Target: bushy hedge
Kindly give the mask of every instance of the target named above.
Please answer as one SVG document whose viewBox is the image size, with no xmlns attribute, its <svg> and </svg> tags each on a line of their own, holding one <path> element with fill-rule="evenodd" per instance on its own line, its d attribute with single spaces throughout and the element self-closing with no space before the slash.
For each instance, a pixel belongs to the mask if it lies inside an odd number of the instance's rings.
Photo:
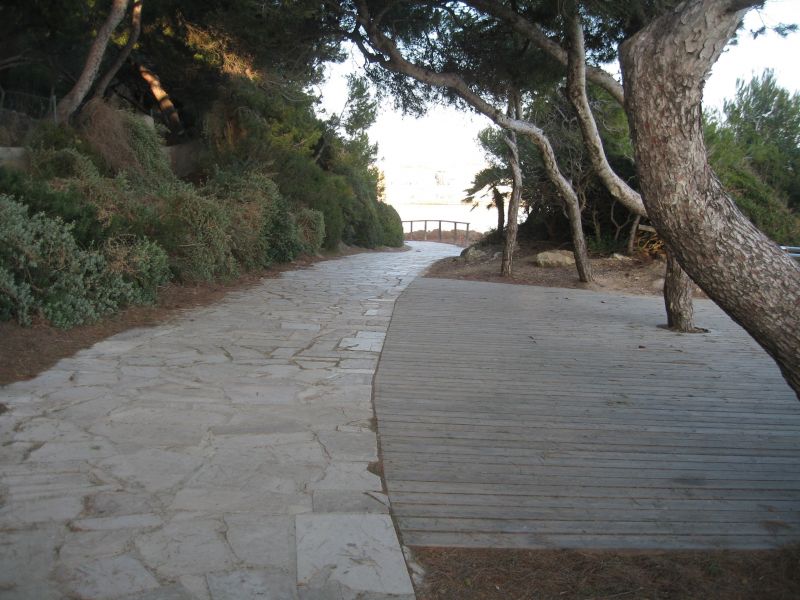
<svg viewBox="0 0 800 600">
<path fill-rule="evenodd" d="M 382 231 L 381 245 L 395 247 L 402 247 L 404 243 L 404 233 L 401 218 L 395 209 L 390 205 L 380 202 L 377 206 L 377 211 Z"/>
<path fill-rule="evenodd" d="M 267 267 L 276 262 L 287 262 L 293 260 L 303 249 L 294 217 L 290 212 L 287 203 L 272 180 L 262 173 L 251 171 L 232 171 L 219 171 L 206 187 L 206 191 L 230 214 L 229 233 L 234 256 L 245 269 L 253 269 Z"/>
<path fill-rule="evenodd" d="M 265 99 L 248 87 L 234 99 L 244 105 L 221 104 L 209 132 L 212 177 L 201 186 L 177 180 L 169 168 L 159 133 L 139 118 L 92 100 L 83 113 L 82 129 L 58 128 L 43 123 L 29 139 L 30 171 L 24 174 L 0 170 L 0 318 L 27 323 L 38 313 L 62 328 L 96 319 L 127 304 L 154 302 L 159 287 L 172 277 L 188 282 L 235 278 L 239 273 L 293 260 L 299 253 L 316 254 L 324 247 L 335 249 L 341 242 L 368 247 L 403 245 L 403 231 L 396 210 L 377 201 L 377 172 L 341 145 L 328 147 L 325 168 L 314 155 L 313 145 L 321 139 L 320 123 L 307 106 L 299 108 Z"/>
<path fill-rule="evenodd" d="M 135 260 L 125 257 L 125 270 L 117 271 L 110 267 L 102 252 L 79 249 L 72 234 L 73 226 L 39 213 L 30 216 L 26 207 L 9 196 L 0 195 L 0 319 L 7 320 L 13 318 L 22 324 L 29 324 L 33 315 L 41 314 L 56 326 L 65 328 L 94 320 L 129 303 L 145 301 L 155 296 L 155 289 L 166 280 L 167 274 L 164 251 L 150 242 L 133 242 L 129 251 Z"/>
<path fill-rule="evenodd" d="M 325 238 L 325 222 L 323 213 L 313 209 L 301 208 L 296 215 L 296 221 L 298 229 L 298 234 L 302 247 L 302 251 L 307 254 L 312 255 L 318 254 L 323 246 Z"/>
</svg>

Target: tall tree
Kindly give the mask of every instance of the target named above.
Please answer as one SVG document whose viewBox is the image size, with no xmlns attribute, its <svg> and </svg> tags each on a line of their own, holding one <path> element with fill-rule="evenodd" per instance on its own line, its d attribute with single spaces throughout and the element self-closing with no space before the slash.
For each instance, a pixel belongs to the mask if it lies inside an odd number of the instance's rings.
<svg viewBox="0 0 800 600">
<path fill-rule="evenodd" d="M 681 265 L 711 298 L 750 333 L 777 362 L 785 378 L 800 397 L 800 307 L 800 267 L 758 229 L 740 211 L 709 168 L 704 140 L 701 103 L 704 82 L 711 68 L 734 33 L 747 10 L 760 3 L 749 0 L 691 0 L 658 15 L 619 47 L 627 111 L 630 121 L 641 187 L 649 216 L 672 249 Z"/>
<path fill-rule="evenodd" d="M 758 175 L 784 198 L 791 209 L 800 210 L 800 93 L 790 93 L 778 85 L 772 70 L 766 70 L 762 75 L 753 77 L 749 82 L 737 80 L 735 98 L 724 102 L 725 128 L 731 131 L 737 144 L 747 149 L 746 161 Z"/>
<path fill-rule="evenodd" d="M 512 270 L 513 255 L 517 239 L 518 217 L 523 184 L 522 173 L 520 163 L 520 156 L 515 132 L 511 131 L 504 136 L 504 140 L 508 148 L 508 160 L 512 175 L 512 190 L 508 210 L 508 218 L 501 265 L 501 276 L 511 277 Z M 521 102 L 519 94 L 516 90 L 513 90 L 509 99 L 508 116 L 515 119 L 520 119 L 522 115 Z"/>
<path fill-rule="evenodd" d="M 95 80 L 112 34 L 124 17 L 130 0 L 113 0 L 107 18 L 99 30 L 90 48 L 81 73 L 71 90 L 58 102 L 56 109 L 56 121 L 60 123 L 67 122 L 79 106 L 89 92 Z"/>
<path fill-rule="evenodd" d="M 131 23 L 127 41 L 118 54 L 115 60 L 103 76 L 98 82 L 93 96 L 97 98 L 102 98 L 111 82 L 130 55 L 138 40 L 141 32 L 143 0 L 134 0 L 131 12 Z"/>
<path fill-rule="evenodd" d="M 549 140 L 540 127 L 528 121 L 508 117 L 503 110 L 493 104 L 470 86 L 459 73 L 450 71 L 441 72 L 422 64 L 408 60 L 398 46 L 398 42 L 383 30 L 384 18 L 392 7 L 392 2 L 373 16 L 370 9 L 370 3 L 365 0 L 356 0 L 356 21 L 358 28 L 350 35 L 369 61 L 395 73 L 407 76 L 427 85 L 446 89 L 476 110 L 489 117 L 499 126 L 530 138 L 540 151 L 545 169 L 564 202 L 572 235 L 574 252 L 579 278 L 583 283 L 593 281 L 589 258 L 581 221 L 581 212 L 578 198 L 570 183 L 559 169 L 558 162 Z M 359 30 L 365 34 L 360 35 Z"/>
</svg>

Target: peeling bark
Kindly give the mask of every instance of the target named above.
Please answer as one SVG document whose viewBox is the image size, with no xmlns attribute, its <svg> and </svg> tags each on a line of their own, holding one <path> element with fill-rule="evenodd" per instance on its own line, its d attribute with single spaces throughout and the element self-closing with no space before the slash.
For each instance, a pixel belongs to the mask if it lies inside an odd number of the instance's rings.
<svg viewBox="0 0 800 600">
<path fill-rule="evenodd" d="M 636 236 L 641 219 L 641 215 L 636 215 L 633 223 L 630 229 L 627 242 L 626 249 L 629 256 L 633 254 L 635 248 Z"/>
<path fill-rule="evenodd" d="M 493 194 L 493 200 L 497 213 L 497 231 L 499 236 L 504 237 L 504 233 L 506 220 L 505 219 L 505 201 L 503 196 L 495 186 L 492 190 Z"/>
<path fill-rule="evenodd" d="M 111 9 L 106 20 L 98 31 L 94 41 L 91 46 L 81 74 L 72 89 L 57 103 L 55 118 L 58 123 L 66 123 L 75 112 L 90 90 L 95 80 L 109 41 L 112 34 L 123 18 L 130 0 L 113 0 Z"/>
<path fill-rule="evenodd" d="M 703 136 L 701 105 L 704 80 L 749 7 L 758 3 L 733 0 L 692 0 L 664 14 L 623 44 L 620 51 L 627 110 L 644 200 L 650 218 L 675 254 L 675 258 L 701 288 L 775 359 L 785 377 L 800 399 L 800 267 L 751 223 L 738 209 L 709 168 Z"/>
</svg>

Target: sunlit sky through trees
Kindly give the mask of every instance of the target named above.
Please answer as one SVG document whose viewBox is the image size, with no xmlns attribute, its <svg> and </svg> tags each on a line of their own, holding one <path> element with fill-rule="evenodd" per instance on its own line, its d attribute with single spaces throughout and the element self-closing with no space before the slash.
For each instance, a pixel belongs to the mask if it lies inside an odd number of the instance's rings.
<svg viewBox="0 0 800 600">
<path fill-rule="evenodd" d="M 387 201 L 397 209 L 403 220 L 418 219 L 444 219 L 470 222 L 472 229 L 485 231 L 496 224 L 496 214 L 483 207 L 472 210 L 461 202 L 474 174 L 485 165 L 484 156 L 476 138 L 478 132 L 491 124 L 487 117 L 450 108 L 434 107 L 422 118 L 406 116 L 394 109 L 391 97 L 382 101 L 378 120 L 369 131 L 370 139 L 379 145 L 379 166 L 385 175 Z M 740 32 L 737 45 L 730 45 L 714 67 L 710 78 L 706 85 L 704 103 L 706 110 L 722 110 L 723 101 L 734 97 L 737 79 L 749 80 L 769 68 L 774 70 L 777 83 L 792 92 L 800 91 L 800 31 L 783 38 L 770 30 L 754 39 L 747 31 L 800 21 L 800 0 L 770 0 L 761 11 L 750 11 L 745 20 L 745 30 Z M 338 114 L 344 105 L 346 94 L 344 79 L 347 73 L 360 72 L 364 61 L 356 52 L 346 62 L 329 66 L 327 81 L 320 90 L 323 108 L 327 114 Z"/>
</svg>

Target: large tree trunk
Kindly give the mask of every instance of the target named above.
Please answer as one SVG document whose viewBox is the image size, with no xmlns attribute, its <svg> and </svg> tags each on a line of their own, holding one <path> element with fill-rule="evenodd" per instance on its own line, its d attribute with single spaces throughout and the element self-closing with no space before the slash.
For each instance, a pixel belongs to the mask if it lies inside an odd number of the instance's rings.
<svg viewBox="0 0 800 600">
<path fill-rule="evenodd" d="M 94 95 L 95 98 L 102 99 L 109 85 L 127 59 L 137 42 L 141 32 L 141 17 L 143 4 L 143 0 L 134 0 L 131 16 L 131 25 L 128 40 L 111 66 L 97 84 Z"/>
<path fill-rule="evenodd" d="M 578 9 L 574 7 L 567 20 L 567 38 L 569 42 L 567 61 L 567 94 L 576 112 L 582 135 L 593 169 L 608 191 L 629 210 L 637 215 L 637 222 L 640 217 L 647 217 L 645 206 L 641 195 L 616 174 L 607 159 L 599 132 L 590 106 L 586 88 L 586 61 L 583 28 Z M 663 290 L 668 322 L 671 329 L 681 332 L 696 332 L 693 321 L 692 283 L 677 261 L 668 259 L 666 283 Z"/>
<path fill-rule="evenodd" d="M 81 74 L 72 89 L 61 100 L 57 105 L 55 118 L 58 123 L 66 123 L 87 95 L 95 80 L 109 41 L 110 37 L 125 15 L 129 0 L 113 0 L 110 12 L 106 20 L 98 31 L 95 39 L 91 46 Z"/>
<path fill-rule="evenodd" d="M 693 306 L 692 297 L 694 282 L 680 267 L 673 253 L 667 250 L 667 266 L 664 284 L 664 298 L 667 315 L 667 325 L 669 329 L 681 332 L 692 332 L 696 331 L 693 320 Z"/>
<path fill-rule="evenodd" d="M 704 80 L 748 8 L 757 3 L 738 0 L 692 0 L 661 16 L 621 46 L 620 59 L 622 67 L 627 111 L 631 128 L 638 171 L 648 214 L 684 269 L 722 309 L 743 326 L 777 362 L 785 378 L 800 397 L 800 267 L 742 215 L 708 166 L 703 135 L 701 105 Z"/>
</svg>

